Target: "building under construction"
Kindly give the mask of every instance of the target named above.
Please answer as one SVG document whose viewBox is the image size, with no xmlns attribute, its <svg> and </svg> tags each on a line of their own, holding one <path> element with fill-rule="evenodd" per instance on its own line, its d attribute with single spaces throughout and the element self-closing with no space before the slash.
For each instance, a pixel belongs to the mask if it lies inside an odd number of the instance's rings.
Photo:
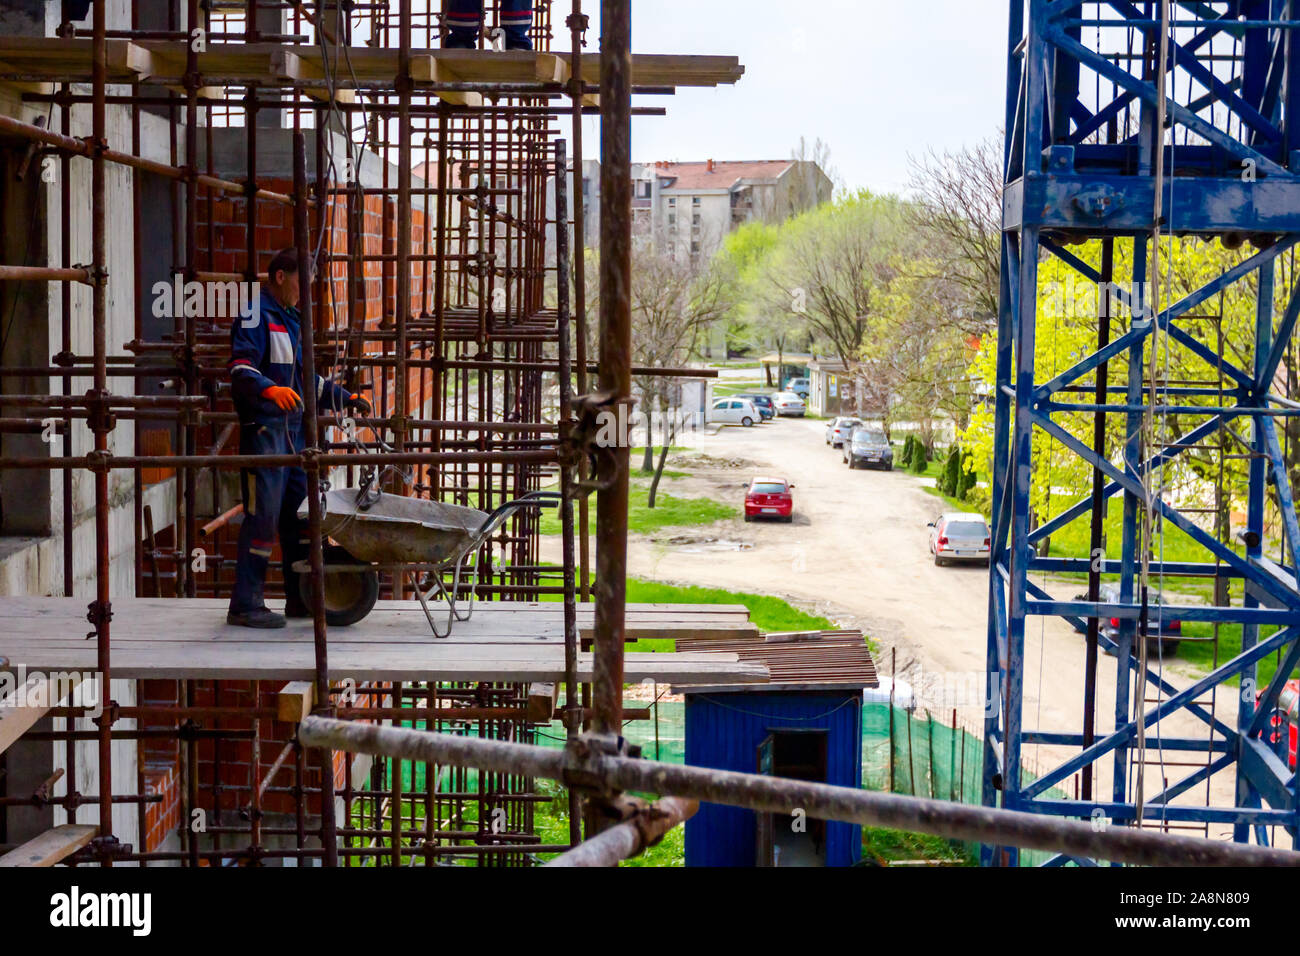
<svg viewBox="0 0 1300 956">
<path fill-rule="evenodd" d="M 546 850 L 534 834 L 532 777 L 302 749 L 294 723 L 310 712 L 521 742 L 559 713 L 575 734 L 605 716 L 621 722 L 621 679 L 611 700 L 592 699 L 591 636 L 603 626 L 617 640 L 689 627 L 741 638 L 753 628 L 733 611 L 700 620 L 655 608 L 623 610 L 619 586 L 601 585 L 605 621 L 593 619 L 586 526 L 597 521 L 586 494 L 617 496 L 618 455 L 587 455 L 581 424 L 627 398 L 626 330 L 610 329 L 607 354 L 589 356 L 584 268 L 554 210 L 568 208 L 569 168 L 582 169 L 581 116 L 614 106 L 624 129 L 606 155 L 626 153 L 630 94 L 736 82 L 743 72 L 735 58 L 601 54 L 579 3 L 536 3 L 529 31 L 532 50 L 502 50 L 498 4 L 489 3 L 476 49 L 442 49 L 448 21 L 438 0 L 352 3 L 55 1 L 0 10 L 0 140 L 7 246 L 0 258 L 6 316 L 0 356 L 0 604 L 12 707 L 0 729 L 0 844 L 9 849 L 54 831 L 49 856 L 68 862 L 519 864 Z M 273 635 L 225 626 L 224 611 L 234 581 L 240 466 L 294 464 L 306 469 L 316 570 L 336 548 L 327 488 L 431 501 L 487 513 L 546 488 L 564 492 L 565 563 L 545 565 L 538 555 L 539 507 L 506 510 L 454 562 L 430 540 L 391 546 L 314 578 L 316 615 Z M 366 396 L 373 410 L 363 419 L 306 403 L 305 450 L 280 463 L 242 457 L 229 387 L 230 329 L 274 252 L 293 247 L 317 266 L 302 299 L 303 367 Z M 748 678 L 762 669 L 697 655 L 628 657 L 624 679 Z M 600 518 L 599 548 L 618 560 L 617 513 Z M 345 629 L 343 613 L 371 588 L 379 609 Z M 69 687 L 42 686 L 58 673 Z"/>
<path fill-rule="evenodd" d="M 52 0 L 0 5 L 0 304 L 0 735 L 0 864 L 94 865 L 524 866 L 556 853 L 555 863 L 611 863 L 637 852 L 694 812 L 697 801 L 907 829 L 1119 862 L 1294 863 L 1295 854 L 1121 828 L 1109 831 L 1030 810 L 945 804 L 811 781 L 643 761 L 623 739 L 626 683 L 735 687 L 834 663 L 837 647 L 859 668 L 849 699 L 876 679 L 860 639 L 750 653 L 757 634 L 743 607 L 627 604 L 628 446 L 599 440 L 600 425 L 632 403 L 632 375 L 705 376 L 703 370 L 632 367 L 630 116 L 663 111 L 657 95 L 739 82 L 744 69 L 735 57 L 632 52 L 629 0 L 602 0 L 599 38 L 578 0 L 535 0 L 525 49 L 501 49 L 517 7 L 489 0 L 473 49 L 447 47 L 453 5 L 433 0 Z M 281 248 L 315 266 L 300 298 L 303 381 L 319 376 L 368 402 L 364 414 L 326 406 L 304 389 L 303 448 L 272 456 L 243 453 L 228 368 L 232 324 L 247 321 L 249 295 Z M 226 625 L 241 524 L 240 470 L 261 467 L 302 468 L 309 557 L 284 578 L 272 563 L 267 596 L 302 599 L 311 614 L 271 632 Z M 568 801 L 568 839 L 544 842 L 535 823 L 543 779 L 562 782 Z M 582 169 L 600 159 L 600 237 L 586 237 Z M 624 653 L 627 641 L 683 635 L 692 650 L 670 654 Z M 542 560 L 542 520 L 559 520 L 563 561 Z M 531 746 L 553 719 L 565 727 L 564 749 Z M 599 148 L 583 143 L 583 115 L 600 116 Z M 599 245 L 599 275 L 587 277 L 584 249 Z"/>
</svg>

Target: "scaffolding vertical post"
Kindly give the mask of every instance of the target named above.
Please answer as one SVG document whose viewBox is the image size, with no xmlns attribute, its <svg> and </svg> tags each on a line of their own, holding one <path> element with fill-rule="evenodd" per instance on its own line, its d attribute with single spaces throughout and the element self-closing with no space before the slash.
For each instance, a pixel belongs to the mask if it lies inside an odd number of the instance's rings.
<svg viewBox="0 0 1300 956">
<path fill-rule="evenodd" d="M 565 697 L 564 720 L 567 738 L 572 739 L 578 734 L 581 724 L 581 706 L 578 699 L 577 670 L 578 636 L 574 573 L 574 468 L 564 460 L 560 466 L 564 604 Z M 566 142 L 560 138 L 555 145 L 555 182 L 557 282 L 558 384 L 562 429 L 572 419 L 572 378 L 569 279 L 569 235 L 566 220 L 567 201 Z M 575 789 L 569 787 L 568 796 L 570 842 L 576 845 L 581 839 L 580 797 Z"/>
<path fill-rule="evenodd" d="M 309 242 L 309 198 L 307 180 L 305 135 L 296 127 L 293 136 L 294 202 L 294 234 L 299 272 L 303 393 L 304 464 L 307 478 L 307 500 L 309 512 L 310 555 L 315 661 L 315 699 L 318 713 L 330 713 L 330 692 L 324 586 L 321 481 L 319 455 L 320 445 L 317 395 L 312 280 L 313 263 Z M 337 866 L 337 837 L 334 810 L 334 774 L 333 751 L 326 749 L 320 753 L 320 796 L 321 836 L 325 866 Z"/>
<path fill-rule="evenodd" d="M 630 289 L 632 241 L 631 215 L 631 131 L 630 127 L 631 77 L 631 0 L 602 0 L 601 117 L 602 154 L 600 312 L 601 322 L 599 384 L 614 410 L 631 401 L 631 322 Z M 617 736 L 621 731 L 626 589 L 626 561 L 630 450 L 622 434 L 611 454 L 603 456 L 604 474 L 598 474 L 596 589 L 598 599 L 595 612 L 594 713 L 596 733 Z"/>
<path fill-rule="evenodd" d="M 106 146 L 106 102 L 107 56 L 106 21 L 108 0 L 95 0 L 93 5 L 92 102 L 92 267 L 93 271 L 92 308 L 94 379 L 93 427 L 96 456 L 108 455 L 108 434 L 111 426 L 107 371 L 107 257 L 106 174 L 103 152 Z M 105 705 L 99 718 L 98 745 L 99 821 L 101 840 L 111 840 L 113 832 L 112 730 L 115 712 L 111 700 L 111 618 L 110 471 L 102 464 L 95 471 L 96 600 L 91 611 L 97 634 L 97 663 Z M 104 866 L 111 866 L 111 856 L 104 857 Z"/>
</svg>

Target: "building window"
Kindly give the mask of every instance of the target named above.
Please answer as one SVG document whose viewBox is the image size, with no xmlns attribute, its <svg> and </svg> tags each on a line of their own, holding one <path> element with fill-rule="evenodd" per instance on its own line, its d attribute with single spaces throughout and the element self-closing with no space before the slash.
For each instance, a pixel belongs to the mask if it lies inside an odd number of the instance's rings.
<svg viewBox="0 0 1300 956">
<path fill-rule="evenodd" d="M 701 198 L 697 196 L 692 198 L 692 204 L 695 208 L 701 206 Z"/>
<path fill-rule="evenodd" d="M 676 217 L 675 213 L 669 213 L 667 219 L 667 223 L 670 228 L 675 228 L 676 224 Z"/>
<path fill-rule="evenodd" d="M 639 198 L 651 198 L 652 184 L 648 181 L 643 181 L 638 183 L 637 189 Z"/>
<path fill-rule="evenodd" d="M 676 197 L 668 197 L 668 203 L 669 207 L 675 208 L 676 204 Z"/>
<path fill-rule="evenodd" d="M 692 226 L 697 229 L 701 227 L 702 221 L 702 217 L 700 213 L 695 213 L 692 218 Z"/>
</svg>

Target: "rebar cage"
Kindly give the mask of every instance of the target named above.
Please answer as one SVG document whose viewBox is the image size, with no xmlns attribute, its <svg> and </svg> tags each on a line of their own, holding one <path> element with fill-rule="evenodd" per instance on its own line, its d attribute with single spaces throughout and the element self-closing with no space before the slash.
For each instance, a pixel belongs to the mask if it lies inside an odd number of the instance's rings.
<svg viewBox="0 0 1300 956">
<path fill-rule="evenodd" d="M 577 384 L 586 389 L 584 282 L 570 311 L 566 179 L 570 157 L 581 171 L 580 119 L 590 84 L 540 70 L 528 55 L 506 79 L 461 78 L 423 54 L 440 46 L 444 15 L 438 0 L 381 3 L 188 0 L 160 3 L 94 0 L 88 13 L 65 1 L 57 28 L 16 15 L 4 23 L 8 51 L 30 50 L 20 66 L 1 65 L 5 115 L 0 122 L 11 224 L 31 245 L 9 244 L 0 274 L 10 319 L 0 357 L 0 452 L 6 535 L 44 534 L 63 541 L 52 594 L 94 594 L 90 615 L 100 677 L 112 701 L 97 723 L 80 706 L 61 706 L 0 758 L 0 848 L 45 825 L 96 818 L 99 834 L 71 862 L 157 864 L 527 865 L 544 849 L 534 829 L 534 804 L 551 800 L 528 777 L 303 750 L 278 706 L 283 688 L 256 681 L 114 680 L 111 601 L 117 596 L 228 597 L 232 584 L 238 507 L 236 429 L 225 369 L 231 320 L 209 290 L 256 282 L 276 249 L 294 246 L 317 265 L 302 307 L 305 380 L 318 370 L 372 401 L 367 419 L 318 408 L 306 394 L 306 453 L 281 463 L 306 467 L 311 501 L 325 484 L 355 485 L 363 469 L 389 466 L 385 489 L 490 510 L 558 478 L 558 428 L 571 393 L 567 322 L 577 320 Z M 527 742 L 553 715 L 528 709 L 528 686 L 515 683 L 360 683 L 330 676 L 325 622 L 316 614 L 316 710 L 457 734 Z M 475 554 L 473 597 L 483 600 L 573 599 L 586 553 L 569 546 L 560 565 L 540 559 L 537 510 L 515 512 Z M 559 41 L 576 63 L 587 41 L 580 3 L 557 36 L 549 0 L 538 0 L 529 34 L 539 55 Z M 33 784 L 21 772 L 21 746 L 41 748 L 57 772 Z M 383 575 L 383 597 L 412 597 L 401 570 Z M 480 45 L 491 46 L 500 6 L 489 0 Z M 578 136 L 568 157 L 557 120 L 572 116 Z M 314 561 L 322 554 L 319 508 L 310 517 Z M 48 333 L 11 336 L 13 315 Z M 193 309 L 183 303 L 195 283 L 204 292 Z M 563 519 L 570 545 L 576 518 L 571 506 Z M 44 517 L 25 503 L 53 501 Z"/>
</svg>

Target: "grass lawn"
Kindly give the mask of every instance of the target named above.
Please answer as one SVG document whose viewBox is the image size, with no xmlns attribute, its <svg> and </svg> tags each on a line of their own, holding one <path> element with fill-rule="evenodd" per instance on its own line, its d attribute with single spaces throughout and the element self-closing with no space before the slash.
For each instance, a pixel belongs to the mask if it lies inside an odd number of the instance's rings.
<svg viewBox="0 0 1300 956">
<path fill-rule="evenodd" d="M 758 392 L 766 390 L 775 391 L 775 389 L 764 385 L 761 381 L 747 381 L 743 382 L 731 382 L 715 385 L 712 390 L 714 399 L 742 393 Z"/>
<path fill-rule="evenodd" d="M 873 860 L 884 863 L 902 860 L 936 860 L 951 861 L 953 865 L 973 866 L 977 863 L 960 848 L 943 837 L 878 827 L 863 827 L 862 831 L 864 863 Z"/>
<path fill-rule="evenodd" d="M 761 631 L 772 632 L 833 629 L 835 625 L 829 618 L 804 612 L 778 597 L 697 586 L 678 586 L 632 577 L 628 577 L 626 602 L 640 604 L 742 604 L 748 608 L 751 620 Z M 671 639 L 653 639 L 633 642 L 626 645 L 627 652 L 671 652 L 675 650 L 675 642 Z M 547 594 L 541 600 L 560 601 L 560 595 Z"/>
<path fill-rule="evenodd" d="M 712 588 L 693 586 L 682 587 L 629 577 L 627 584 L 627 599 L 628 603 L 695 604 L 743 604 L 749 609 L 751 621 L 761 630 L 767 632 L 832 629 L 835 625 L 827 618 L 807 613 L 776 597 Z M 634 642 L 627 645 L 626 651 L 651 652 L 671 652 L 676 648 L 673 639 L 653 639 Z"/>
<path fill-rule="evenodd" d="M 709 499 L 677 497 L 666 492 L 662 483 L 656 497 L 656 506 L 652 509 L 647 506 L 649 479 L 634 478 L 630 487 L 628 528 L 631 532 L 645 534 L 667 527 L 708 525 L 722 520 L 739 517 L 741 513 L 740 508 Z M 549 509 L 542 513 L 540 532 L 545 535 L 558 535 L 562 531 L 558 509 Z"/>
</svg>

